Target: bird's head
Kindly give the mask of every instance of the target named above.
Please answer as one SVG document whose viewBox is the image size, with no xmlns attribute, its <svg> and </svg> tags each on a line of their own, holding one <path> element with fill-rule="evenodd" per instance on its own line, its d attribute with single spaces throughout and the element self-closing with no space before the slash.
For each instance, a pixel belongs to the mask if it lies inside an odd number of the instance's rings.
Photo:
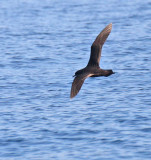
<svg viewBox="0 0 151 160">
<path fill-rule="evenodd" d="M 114 70 L 109 70 L 110 74 L 114 74 L 116 73 L 112 71 Z"/>
<path fill-rule="evenodd" d="M 109 76 L 113 74 L 114 74 L 116 73 L 111 70 L 107 70 L 107 76 Z"/>
</svg>

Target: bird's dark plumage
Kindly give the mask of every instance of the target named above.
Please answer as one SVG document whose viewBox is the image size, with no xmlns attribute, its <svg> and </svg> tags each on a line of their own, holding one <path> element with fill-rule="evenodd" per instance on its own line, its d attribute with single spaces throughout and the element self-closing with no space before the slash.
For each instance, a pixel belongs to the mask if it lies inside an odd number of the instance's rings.
<svg viewBox="0 0 151 160">
<path fill-rule="evenodd" d="M 104 70 L 99 67 L 99 64 L 101 56 L 101 52 L 103 45 L 105 42 L 107 38 L 111 31 L 112 27 L 112 23 L 110 23 L 110 24 L 106 26 L 96 38 L 91 47 L 91 52 L 89 61 L 86 67 L 82 69 L 77 71 L 75 74 L 75 78 L 72 84 L 71 92 L 70 94 L 70 98 L 72 98 L 76 96 L 81 88 L 83 84 L 85 79 L 89 77 L 108 76 L 114 73 L 112 70 Z"/>
</svg>

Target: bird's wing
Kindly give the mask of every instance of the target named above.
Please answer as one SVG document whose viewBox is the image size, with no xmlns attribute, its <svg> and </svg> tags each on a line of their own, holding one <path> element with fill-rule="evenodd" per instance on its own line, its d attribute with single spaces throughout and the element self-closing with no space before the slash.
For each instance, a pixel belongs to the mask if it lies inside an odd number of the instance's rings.
<svg viewBox="0 0 151 160">
<path fill-rule="evenodd" d="M 88 64 L 88 66 L 90 66 L 94 65 L 99 66 L 100 59 L 101 57 L 101 53 L 102 47 L 111 31 L 112 27 L 112 23 L 111 23 L 105 27 L 96 38 L 91 47 L 91 53 L 90 58 Z"/>
<path fill-rule="evenodd" d="M 82 74 L 81 74 L 75 77 L 73 82 L 72 85 L 71 89 L 70 98 L 72 98 L 76 96 L 80 90 L 86 78 L 90 77 L 91 76 L 93 75 L 89 73 L 84 73 Z"/>
</svg>

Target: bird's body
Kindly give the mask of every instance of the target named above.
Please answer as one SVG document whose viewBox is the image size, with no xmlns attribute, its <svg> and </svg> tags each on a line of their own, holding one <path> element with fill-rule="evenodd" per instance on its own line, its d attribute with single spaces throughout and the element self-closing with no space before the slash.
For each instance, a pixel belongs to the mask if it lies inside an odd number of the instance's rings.
<svg viewBox="0 0 151 160">
<path fill-rule="evenodd" d="M 91 77 L 106 76 L 106 77 L 112 74 L 113 73 L 112 70 L 104 70 L 99 67 L 95 66 L 88 66 L 82 69 L 77 71 L 74 76 L 78 76 L 82 74 L 86 73 L 93 74 L 89 77 Z"/>
<path fill-rule="evenodd" d="M 107 38 L 110 33 L 112 28 L 112 24 L 109 24 L 109 25 L 105 27 L 103 31 L 97 36 L 91 47 L 91 53 L 89 61 L 86 67 L 82 69 L 77 71 L 74 76 L 75 76 L 75 78 L 72 84 L 71 92 L 70 97 L 71 98 L 72 98 L 77 95 L 77 94 L 81 88 L 83 83 L 84 83 L 84 80 L 89 77 L 109 76 L 114 73 L 112 70 L 104 70 L 99 67 L 99 64 L 101 56 L 101 52 L 103 45 L 105 42 Z"/>
</svg>

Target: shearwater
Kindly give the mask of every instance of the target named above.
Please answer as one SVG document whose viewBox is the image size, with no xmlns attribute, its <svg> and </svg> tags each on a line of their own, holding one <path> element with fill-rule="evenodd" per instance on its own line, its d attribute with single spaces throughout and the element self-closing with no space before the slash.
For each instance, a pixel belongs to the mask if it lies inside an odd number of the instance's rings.
<svg viewBox="0 0 151 160">
<path fill-rule="evenodd" d="M 73 81 L 71 89 L 70 98 L 72 98 L 76 96 L 80 90 L 86 78 L 90 77 L 109 76 L 115 73 L 111 70 L 105 70 L 100 68 L 99 64 L 101 56 L 101 52 L 103 45 L 105 42 L 107 38 L 111 31 L 112 27 L 112 23 L 111 23 L 105 27 L 96 38 L 91 47 L 91 52 L 89 61 L 86 67 L 82 69 L 77 71 L 74 76 L 75 77 Z"/>
</svg>

